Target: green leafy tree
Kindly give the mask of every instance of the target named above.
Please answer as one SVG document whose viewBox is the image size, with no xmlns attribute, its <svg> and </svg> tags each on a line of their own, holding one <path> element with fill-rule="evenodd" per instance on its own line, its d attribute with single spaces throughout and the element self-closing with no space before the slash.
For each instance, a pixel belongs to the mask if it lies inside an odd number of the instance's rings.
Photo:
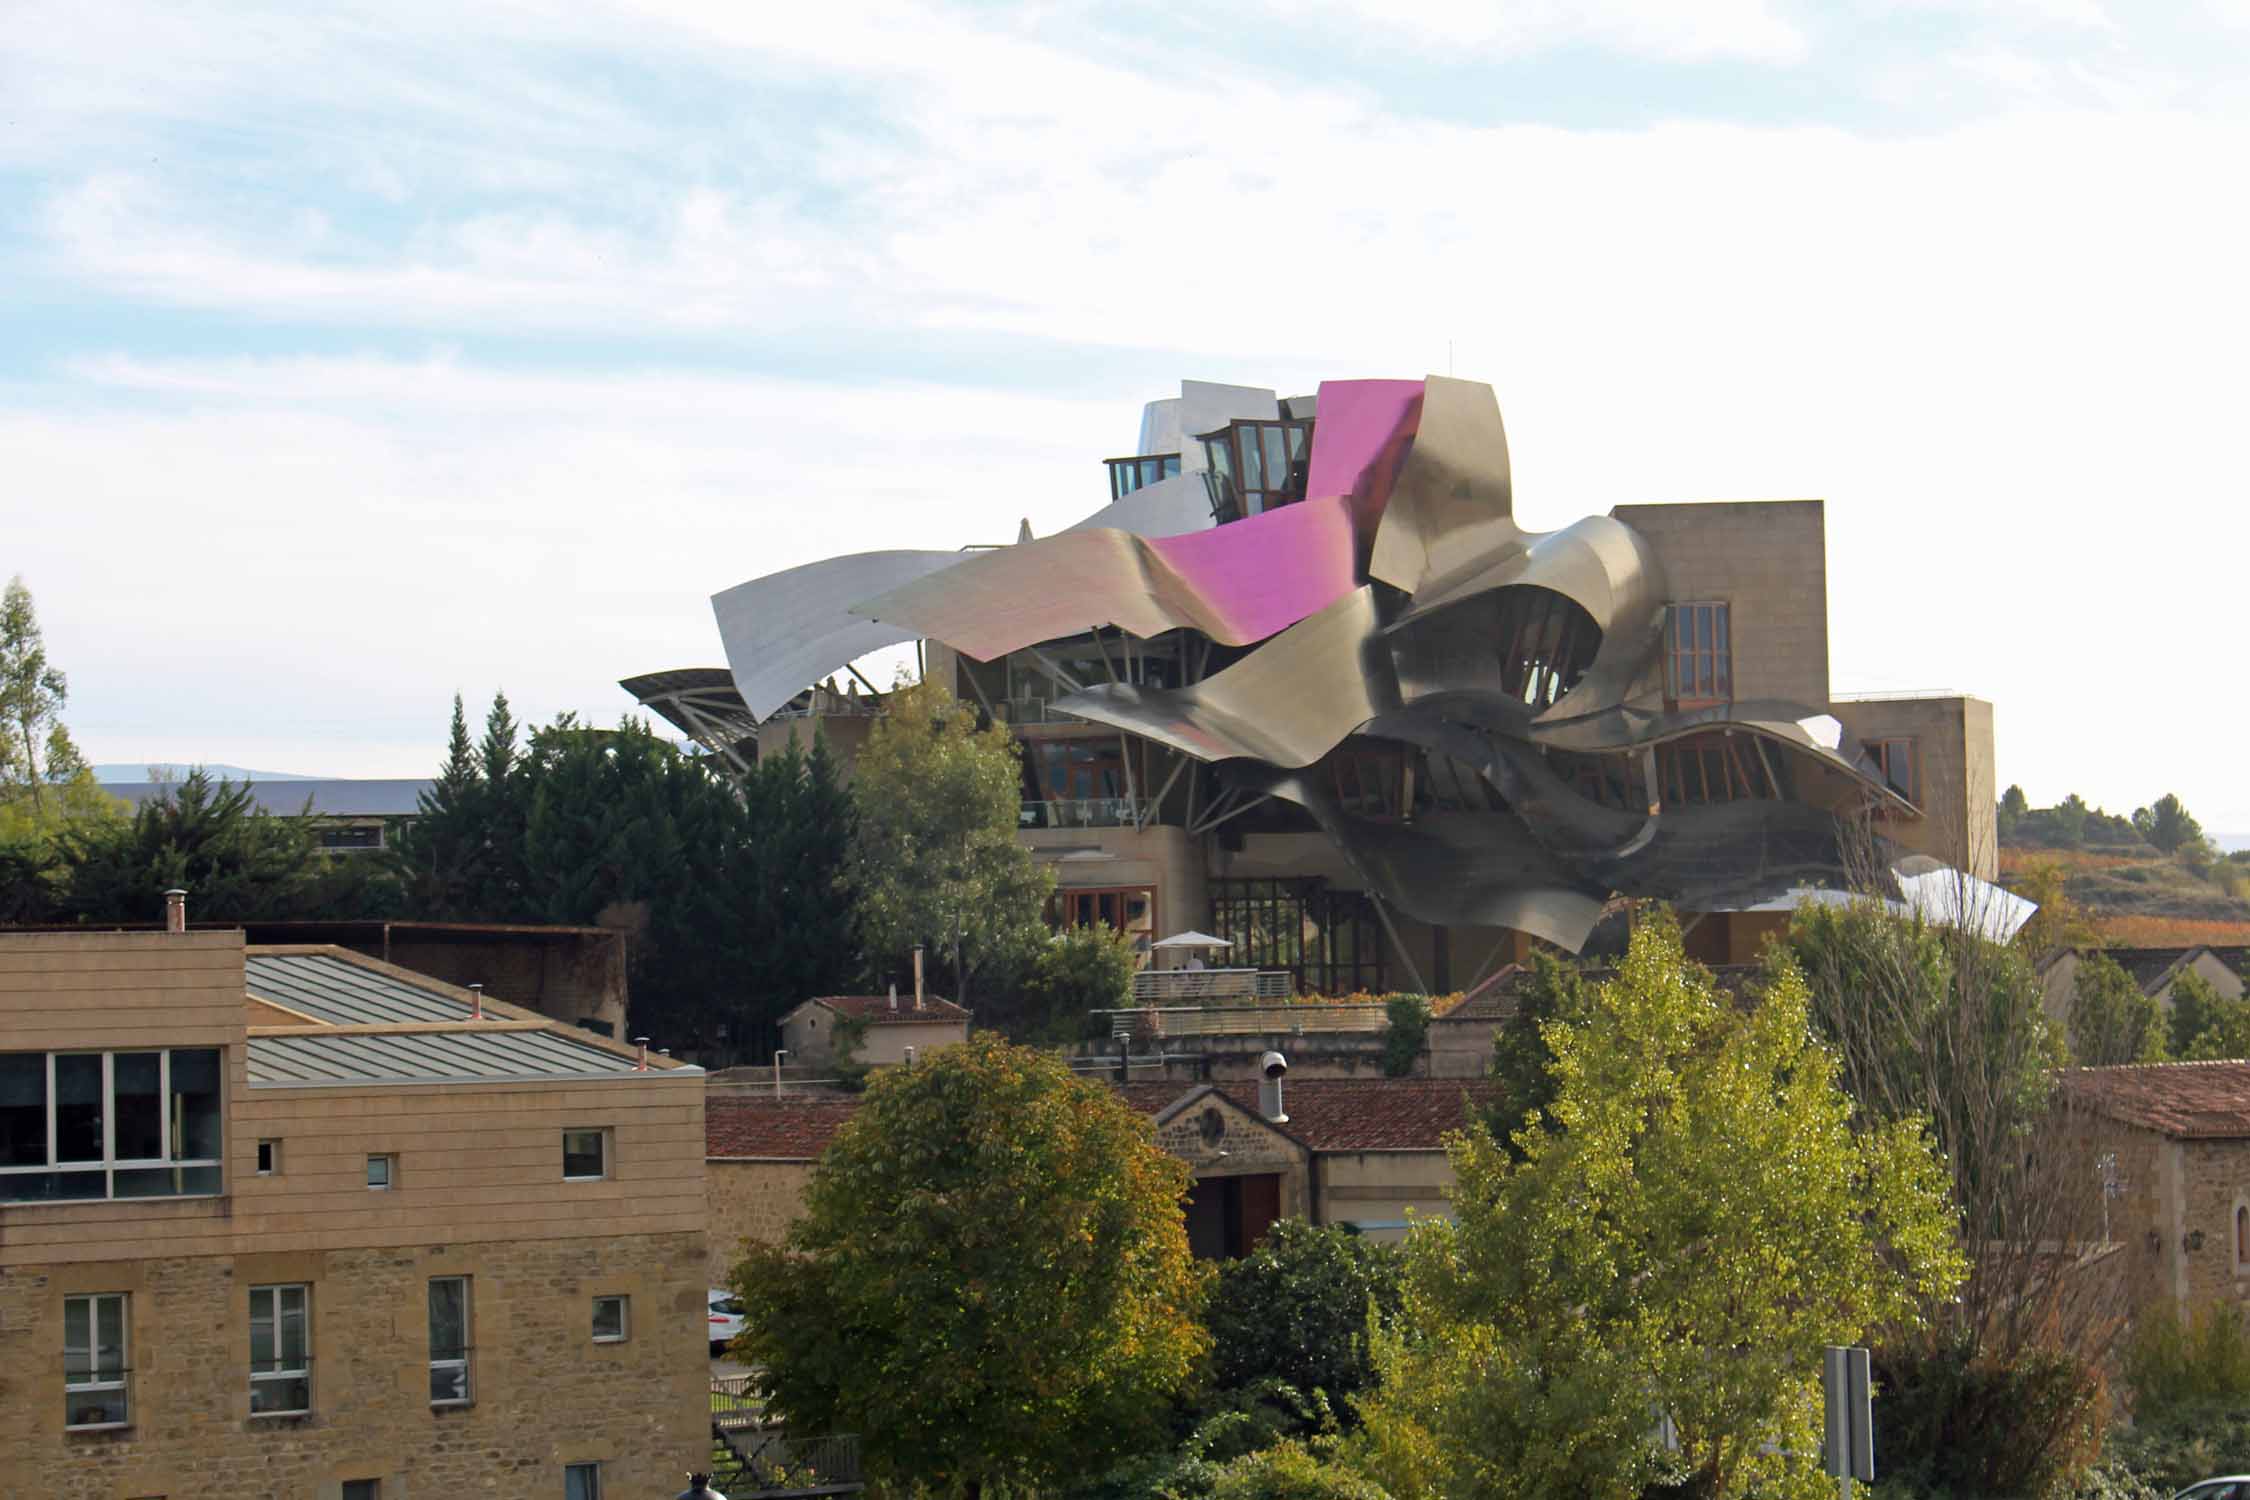
<svg viewBox="0 0 2250 1500">
<path fill-rule="evenodd" d="M 2082 958 L 2075 977 L 2068 1023 L 2072 1056 L 2079 1065 L 2090 1067 L 2163 1060 L 2167 1054 L 2165 1021 L 2161 1008 L 2122 968 L 2104 954 L 2092 953 Z"/>
<path fill-rule="evenodd" d="M 67 676 L 49 661 L 31 593 L 18 575 L 0 593 L 0 802 L 27 799 L 39 819 L 44 820 L 54 787 L 87 777 L 84 763 L 59 715 L 68 700 Z"/>
<path fill-rule="evenodd" d="M 1285 1443 L 1234 1459 L 1219 1468 L 1208 1492 L 1212 1500 L 1390 1500 L 1389 1493 L 1369 1477 L 1326 1456 L 1302 1441 Z"/>
<path fill-rule="evenodd" d="M 1368 1324 L 1395 1325 L 1403 1302 L 1403 1262 L 1400 1252 L 1333 1226 L 1317 1227 L 1295 1219 L 1277 1222 L 1252 1254 L 1222 1265 L 1206 1319 L 1212 1342 L 1211 1383 L 1220 1394 L 1249 1392 L 1267 1382 L 1280 1382 L 1303 1394 L 1320 1393 L 1347 1424 L 1354 1419 L 1349 1402 L 1375 1385 Z"/>
<path fill-rule="evenodd" d="M 2175 794 L 2167 793 L 2152 806 L 2136 809 L 2131 816 L 2132 825 L 2149 844 L 2166 853 L 2172 853 L 2187 845 L 2204 843 L 2204 835 L 2199 823 L 2189 812 Z"/>
<path fill-rule="evenodd" d="M 1528 1124 L 1540 1129 L 1553 1129 L 1550 1105 L 1554 1095 L 1553 1055 L 1547 1043 L 1547 1027 L 1559 1023 L 1575 1023 L 1589 1016 L 1596 992 L 1574 965 L 1543 951 L 1533 954 L 1531 974 L 1517 987 L 1517 1008 L 1496 1031 L 1489 1075 L 1499 1086 L 1484 1113 L 1486 1127 L 1502 1150 L 1518 1156 L 1515 1133 Z"/>
<path fill-rule="evenodd" d="M 2191 1061 L 2250 1059 L 2250 998 L 2227 999 L 2199 975 L 2191 972 L 2183 974 L 2173 983 L 2167 1033 L 2171 1057 Z"/>
<path fill-rule="evenodd" d="M 1106 1035 L 1106 1024 L 1093 1012 L 1129 1008 L 1137 959 L 1131 940 L 1102 922 L 1065 928 L 1040 946 L 1026 979 L 1013 996 L 989 996 L 979 1008 L 979 1023 L 995 1025 L 1015 1040 L 1065 1043 L 1089 1035 Z"/>
<path fill-rule="evenodd" d="M 2060 948 L 2085 948 L 2099 946 L 2100 938 L 2090 913 L 2068 892 L 2068 874 L 2058 862 L 2051 860 L 2031 860 L 2008 882 L 2015 893 L 2034 903 L 2037 909 L 2016 933 L 2013 946 L 2034 961 Z"/>
<path fill-rule="evenodd" d="M 2028 800 L 2020 785 L 2011 784 L 2002 795 L 1996 810 L 1999 837 L 2004 842 L 2010 841 L 2030 810 Z"/>
<path fill-rule="evenodd" d="M 1407 1246 L 1406 1335 L 1377 1341 L 1383 1388 L 1366 1406 L 1361 1450 L 1371 1475 L 1394 1493 L 1477 1497 L 1632 1494 L 1649 1481 L 1684 1479 L 1706 1497 L 1818 1492 L 1821 1349 L 1883 1326 L 1911 1325 L 1930 1302 L 1948 1296 L 1964 1274 L 1942 1168 L 1918 1119 L 1855 1129 L 1834 1054 L 1813 1033 L 1805 981 L 1783 960 L 1747 1010 L 1683 956 L 1674 924 L 1646 921 L 1586 1019 L 1550 1025 L 1556 1131 L 1526 1124 L 1515 1161 L 1479 1126 L 1452 1140 L 1454 1221 L 1421 1224 Z M 1680 1452 L 1666 1456 L 1652 1440 L 1658 1413 L 1676 1425 Z"/>
<path fill-rule="evenodd" d="M 895 688 L 854 764 L 854 794 L 859 811 L 853 861 L 864 932 L 872 959 L 895 968 L 918 943 L 949 968 L 955 1001 L 966 1005 L 974 975 L 1029 965 L 1045 935 L 1043 912 L 1053 882 L 1016 839 L 1021 801 L 1020 748 L 1003 724 L 977 730 L 974 712 L 929 682 Z"/>
<path fill-rule="evenodd" d="M 2067 794 L 2052 810 L 2052 819 L 2060 842 L 2066 847 L 2079 847 L 2085 842 L 2089 818 L 2094 814 L 2082 797 L 2075 793 Z"/>
<path fill-rule="evenodd" d="M 775 1409 L 798 1431 L 859 1431 L 872 1478 L 951 1497 L 1050 1486 L 1145 1445 L 1207 1346 L 1196 1316 L 1207 1278 L 1188 1250 L 1180 1206 L 1188 1171 L 1155 1145 L 1149 1124 L 1103 1085 L 1075 1078 L 1058 1058 L 980 1034 L 909 1069 L 886 1069 L 812 1171 L 803 1214 L 780 1247 L 754 1247 L 733 1278 L 747 1306 L 747 1330 L 737 1348 L 767 1369 Z"/>
</svg>

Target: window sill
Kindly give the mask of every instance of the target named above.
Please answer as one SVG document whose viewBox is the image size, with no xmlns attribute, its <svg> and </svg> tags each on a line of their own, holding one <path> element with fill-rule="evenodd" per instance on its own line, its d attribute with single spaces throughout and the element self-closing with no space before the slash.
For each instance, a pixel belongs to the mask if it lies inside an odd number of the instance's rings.
<svg viewBox="0 0 2250 1500">
<path fill-rule="evenodd" d="M 629 1342 L 629 1336 L 594 1336 L 591 1341 L 599 1345 L 615 1345 Z"/>
<path fill-rule="evenodd" d="M 64 1430 L 66 1434 L 98 1433 L 108 1433 L 129 1430 L 133 1425 L 131 1420 L 119 1422 L 94 1424 L 66 1424 Z"/>
<path fill-rule="evenodd" d="M 433 1412 L 467 1410 L 473 1408 L 476 1403 L 473 1399 L 468 1400 L 446 1401 L 434 1401 L 429 1403 L 430 1408 Z"/>
<path fill-rule="evenodd" d="M 302 1410 L 257 1412 L 250 1413 L 248 1420 L 254 1423 L 261 1422 L 309 1418 L 313 1413 L 311 1409 Z"/>
</svg>

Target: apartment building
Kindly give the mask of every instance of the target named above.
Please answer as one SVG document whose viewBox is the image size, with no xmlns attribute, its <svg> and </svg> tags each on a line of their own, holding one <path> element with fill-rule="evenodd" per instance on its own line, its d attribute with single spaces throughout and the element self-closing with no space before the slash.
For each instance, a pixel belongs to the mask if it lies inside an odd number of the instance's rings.
<svg viewBox="0 0 2250 1500">
<path fill-rule="evenodd" d="M 741 713 L 762 719 L 761 752 L 821 736 L 847 757 L 882 705 L 834 677 L 865 651 L 915 641 L 927 676 L 1013 731 L 1024 746 L 1020 837 L 1057 879 L 1057 923 L 1107 922 L 1144 943 L 1191 927 L 1229 939 L 1228 964 L 1289 971 L 1299 989 L 1329 993 L 1464 989 L 1545 941 L 1576 952 L 1615 896 L 1663 899 L 1689 915 L 1689 944 L 1705 962 L 1747 962 L 1808 890 L 1875 889 L 1913 906 L 1916 882 L 1943 868 L 1985 882 L 1997 872 L 1992 705 L 1955 692 L 1837 697 L 1829 675 L 1825 508 L 1820 500 L 1625 505 L 1548 534 L 1518 528 L 1500 411 L 1489 387 L 1434 376 L 1422 381 L 1330 381 L 1309 397 L 1192 381 L 1144 410 L 1134 453 L 1105 460 L 1087 517 L 1056 535 L 955 552 L 876 552 L 828 559 L 744 583 L 713 598 Z"/>
<path fill-rule="evenodd" d="M 10 1500 L 177 1500 L 216 1496 L 375 1500 L 491 1492 L 583 1500 L 668 1493 L 709 1454 L 704 1296 L 702 1074 L 339 947 L 246 947 L 239 932 L 0 934 L 0 1496 Z"/>
</svg>

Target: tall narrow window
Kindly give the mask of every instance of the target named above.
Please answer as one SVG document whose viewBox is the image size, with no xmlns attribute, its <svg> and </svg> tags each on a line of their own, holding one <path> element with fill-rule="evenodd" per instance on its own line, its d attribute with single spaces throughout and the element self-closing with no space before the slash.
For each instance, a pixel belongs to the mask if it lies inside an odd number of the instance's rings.
<svg viewBox="0 0 2250 1500">
<path fill-rule="evenodd" d="M 1914 739 L 1906 737 L 1890 737 L 1866 741 L 1866 747 L 1887 784 L 1909 802 L 1920 803 Z"/>
<path fill-rule="evenodd" d="M 121 1427 L 129 1423 L 126 1298 L 122 1293 L 66 1297 L 64 1311 L 66 1426 L 75 1429 Z"/>
<path fill-rule="evenodd" d="M 595 1462 L 569 1464 L 565 1466 L 565 1500 L 601 1500 L 602 1493 L 600 1464 Z"/>
<path fill-rule="evenodd" d="M 430 1401 L 433 1406 L 466 1405 L 471 1399 L 469 1362 L 470 1344 L 470 1285 L 467 1277 L 432 1278 L 428 1285 L 430 1389 Z"/>
<path fill-rule="evenodd" d="M 1721 601 L 1669 605 L 1667 632 L 1667 695 L 1676 707 L 1707 707 L 1732 702 L 1730 606 Z"/>
<path fill-rule="evenodd" d="M 310 1360 L 309 1287 L 299 1284 L 255 1287 L 250 1290 L 251 1382 L 251 1415 L 256 1416 L 300 1415 L 310 1411 Z"/>
</svg>

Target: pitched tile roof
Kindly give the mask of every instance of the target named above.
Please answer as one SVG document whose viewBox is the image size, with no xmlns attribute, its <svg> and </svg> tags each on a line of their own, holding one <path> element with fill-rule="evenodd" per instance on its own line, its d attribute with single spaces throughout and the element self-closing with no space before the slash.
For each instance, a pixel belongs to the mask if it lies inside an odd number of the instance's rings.
<svg viewBox="0 0 2250 1500">
<path fill-rule="evenodd" d="M 1437 1151 L 1444 1135 L 1465 1125 L 1470 1111 L 1493 1100 L 1498 1085 L 1483 1079 L 1384 1078 L 1356 1080 L 1317 1079 L 1285 1084 L 1283 1104 L 1290 1121 L 1275 1128 L 1316 1152 Z M 707 1157 L 811 1160 L 819 1155 L 860 1105 L 858 1096 L 712 1092 L 706 1101 Z M 1135 1082 L 1113 1086 L 1131 1108 L 1151 1118 L 1203 1085 L 1162 1082 Z M 1217 1084 L 1215 1089 L 1252 1115 L 1259 1114 L 1258 1086 L 1252 1081 Z"/>
<path fill-rule="evenodd" d="M 2127 1065 L 2066 1070 L 2057 1075 L 2061 1090 L 2073 1103 L 2115 1120 L 2182 1139 L 2250 1139 L 2250 1060 Z"/>
<path fill-rule="evenodd" d="M 708 1158 L 759 1158 L 808 1161 L 819 1156 L 842 1127 L 855 1114 L 861 1100 L 856 1096 L 831 1096 L 736 1094 L 712 1090 L 706 1098 L 706 1153 Z"/>
<path fill-rule="evenodd" d="M 911 995 L 899 996 L 894 1009 L 891 997 L 885 996 L 837 996 L 815 997 L 804 1003 L 820 1005 L 838 1014 L 873 1025 L 896 1024 L 926 1024 L 953 1021 L 965 1022 L 971 1019 L 969 1012 L 951 1001 L 935 997 L 926 997 L 921 1007 L 917 1009 Z"/>
</svg>

